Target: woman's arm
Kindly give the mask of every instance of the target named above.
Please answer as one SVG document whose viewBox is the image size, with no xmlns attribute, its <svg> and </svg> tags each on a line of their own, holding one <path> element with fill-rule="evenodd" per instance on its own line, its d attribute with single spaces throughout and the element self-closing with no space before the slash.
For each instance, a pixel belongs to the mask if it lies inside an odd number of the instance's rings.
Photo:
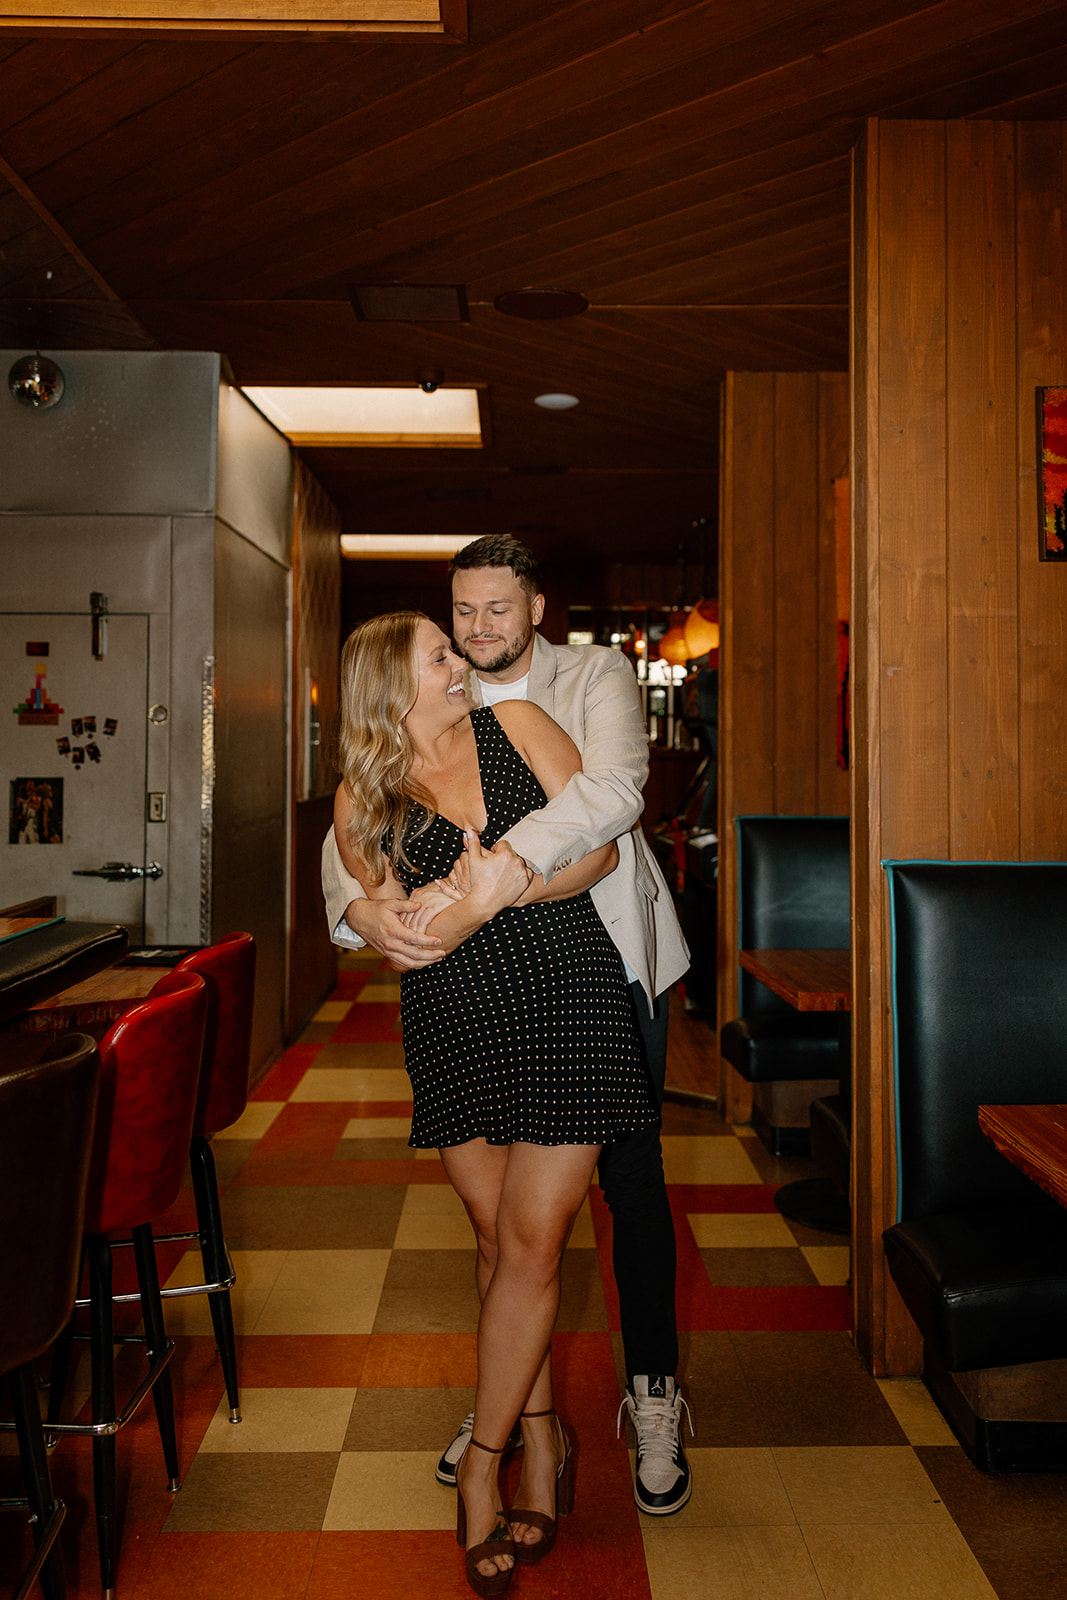
<svg viewBox="0 0 1067 1600">
<path fill-rule="evenodd" d="M 572 777 L 582 770 L 582 759 L 576 746 L 564 730 L 539 707 L 530 702 L 507 701 L 493 708 L 506 734 L 535 775 L 550 801 L 563 791 Z M 526 904 L 570 898 L 592 887 L 615 868 L 619 858 L 615 841 L 609 841 L 557 870 L 546 883 L 542 875 L 535 873 L 528 888 L 517 903 Z"/>
<path fill-rule="evenodd" d="M 436 960 L 448 954 L 505 906 L 515 903 L 532 876 L 524 861 L 504 843 L 484 851 L 476 834 L 464 834 L 470 865 L 470 888 L 460 899 L 453 899 L 432 918 L 432 935 Z M 409 899 L 389 860 L 383 857 L 384 876 L 379 884 L 372 883 L 368 866 L 348 843 L 346 825 L 352 802 L 342 783 L 335 796 L 334 827 L 337 844 L 345 869 L 359 882 L 370 902 L 387 903 L 402 925 L 425 932 L 418 917 L 420 890 Z"/>
</svg>

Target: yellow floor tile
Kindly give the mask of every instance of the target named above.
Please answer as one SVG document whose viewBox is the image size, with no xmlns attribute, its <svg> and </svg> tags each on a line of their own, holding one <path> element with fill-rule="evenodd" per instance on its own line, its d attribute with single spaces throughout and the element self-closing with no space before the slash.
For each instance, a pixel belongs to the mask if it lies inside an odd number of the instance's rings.
<svg viewBox="0 0 1067 1600">
<path fill-rule="evenodd" d="M 698 1247 L 706 1248 L 795 1248 L 795 1238 L 784 1218 L 777 1213 L 755 1214 L 722 1214 L 693 1214 L 688 1218 Z"/>
<path fill-rule="evenodd" d="M 805 1527 L 803 1533 L 826 1600 L 901 1600 L 915 1596 L 915 1600 L 996 1600 L 996 1595 L 959 1530 L 947 1518 L 941 1526 L 868 1527 L 825 1525 Z"/>
<path fill-rule="evenodd" d="M 883 1396 L 912 1446 L 954 1445 L 956 1441 L 952 1431 L 942 1416 L 921 1378 L 893 1378 L 876 1380 Z"/>
<path fill-rule="evenodd" d="M 394 1242 L 395 1249 L 468 1249 L 473 1247 L 474 1239 L 471 1224 L 462 1203 L 450 1185 L 419 1184 L 410 1186 L 407 1190 Z"/>
<path fill-rule="evenodd" d="M 851 1251 L 848 1245 L 840 1246 L 802 1246 L 802 1253 L 810 1266 L 819 1284 L 826 1286 L 845 1286 L 849 1281 L 851 1269 Z"/>
<path fill-rule="evenodd" d="M 230 1295 L 235 1330 L 238 1334 L 251 1333 L 274 1286 L 285 1254 L 274 1251 L 232 1251 L 232 1258 L 237 1278 Z M 208 1295 L 167 1298 L 164 1302 L 164 1315 L 167 1331 L 172 1337 L 179 1334 L 211 1336 L 213 1332 Z M 192 1285 L 203 1281 L 203 1265 L 199 1250 L 195 1247 L 187 1251 L 166 1282 L 165 1287 Z"/>
<path fill-rule="evenodd" d="M 223 1399 L 199 1447 L 202 1452 L 234 1454 L 260 1452 L 340 1451 L 343 1447 L 356 1393 L 355 1388 L 250 1388 L 241 1386 L 241 1424 L 230 1423 L 228 1399 Z"/>
<path fill-rule="evenodd" d="M 343 1020 L 349 1012 L 352 1002 L 332 1000 L 321 1004 L 311 1019 L 314 1022 L 338 1022 Z"/>
<path fill-rule="evenodd" d="M 411 1117 L 365 1117 L 351 1119 L 345 1126 L 341 1137 L 346 1140 L 367 1139 L 407 1139 L 411 1129 Z"/>
<path fill-rule="evenodd" d="M 826 1600 L 799 1528 L 792 1526 L 725 1527 L 698 1529 L 677 1526 L 678 1517 L 670 1518 L 671 1527 L 641 1523 L 651 1600 L 758 1600 Z M 930 1596 L 935 1591 L 915 1591 Z"/>
<path fill-rule="evenodd" d="M 366 1070 L 354 1068 L 310 1068 L 290 1096 L 291 1102 L 338 1102 L 411 1101 L 411 1083 L 404 1069 L 379 1068 Z"/>
<path fill-rule="evenodd" d="M 397 974 L 397 982 L 394 984 L 387 981 L 377 980 L 365 986 L 360 992 L 357 1003 L 364 1002 L 372 1002 L 399 1003 L 400 991 L 399 974 Z"/>
<path fill-rule="evenodd" d="M 456 1496 L 435 1483 L 434 1470 L 438 1456 L 432 1452 L 346 1452 L 341 1456 L 323 1526 L 324 1531 L 376 1530 L 380 1531 L 411 1530 L 455 1530 Z M 462 1572 L 462 1557 L 453 1539 L 449 1544 L 442 1540 L 442 1562 L 454 1555 L 458 1571 Z"/>
<path fill-rule="evenodd" d="M 662 1139 L 665 1175 L 668 1183 L 688 1184 L 715 1183 L 758 1184 L 761 1180 L 741 1141 L 730 1138 L 703 1138 L 670 1135 Z"/>
<path fill-rule="evenodd" d="M 775 1461 L 799 1524 L 912 1524 L 946 1522 L 951 1518 L 911 1446 L 847 1447 L 779 1448 L 774 1451 Z"/>
<path fill-rule="evenodd" d="M 671 1518 L 671 1528 L 767 1526 L 778 1524 L 796 1526 L 796 1519 L 771 1450 L 766 1448 L 692 1448 L 687 1445 L 686 1453 L 693 1475 L 693 1492 L 689 1503 Z M 635 1471 L 636 1451 L 630 1450 L 631 1471 Z"/>
<path fill-rule="evenodd" d="M 285 1251 L 278 1275 L 251 1332 L 258 1334 L 362 1334 L 372 1329 L 390 1257 L 389 1250 Z"/>
<path fill-rule="evenodd" d="M 252 1101 L 248 1103 L 240 1118 L 229 1127 L 212 1136 L 216 1139 L 258 1140 L 266 1133 L 284 1108 L 285 1102 Z"/>
</svg>

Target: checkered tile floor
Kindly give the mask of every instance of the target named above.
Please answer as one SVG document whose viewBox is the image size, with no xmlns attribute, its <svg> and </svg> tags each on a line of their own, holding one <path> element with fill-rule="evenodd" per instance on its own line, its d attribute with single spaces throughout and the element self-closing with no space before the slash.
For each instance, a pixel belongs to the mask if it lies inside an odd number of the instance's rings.
<svg viewBox="0 0 1067 1600">
<path fill-rule="evenodd" d="M 468 1594 L 454 1537 L 455 1496 L 433 1480 L 434 1461 L 473 1401 L 476 1311 L 469 1227 L 435 1153 L 407 1149 L 408 1089 L 398 1031 L 398 978 L 371 956 L 345 959 L 336 993 L 255 1091 L 245 1116 L 214 1145 L 238 1279 L 235 1292 L 244 1421 L 230 1425 L 204 1297 L 168 1300 L 184 1487 L 168 1495 L 151 1405 L 119 1437 L 120 1497 L 124 1505 L 119 1600 L 456 1600 Z M 550 1560 L 517 1574 L 511 1593 L 616 1600 L 1044 1600 L 1067 1593 L 1067 1479 L 990 1479 L 971 1468 L 916 1380 L 874 1381 L 850 1343 L 847 1243 L 787 1221 L 773 1207 L 774 1187 L 811 1169 L 772 1159 L 748 1129 L 725 1129 L 710 1112 L 668 1104 L 662 1145 L 678 1236 L 682 1382 L 693 1413 L 694 1497 L 673 1519 L 643 1519 L 632 1502 L 630 1442 L 616 1439 L 620 1349 L 607 1213 L 594 1189 L 570 1241 L 554 1357 L 561 1411 L 579 1444 L 577 1502 Z M 71 1600 L 98 1596 L 87 1443 L 66 1439 L 52 1457 L 54 1479 L 69 1506 L 64 1542 Z M 27 1552 L 21 1513 L 0 1517 L 0 1591 Z M 169 1282 L 196 1281 L 197 1260 L 174 1245 L 160 1251 Z M 16 1490 L 10 1434 L 0 1446 L 0 1494 Z M 184 1193 L 170 1222 L 189 1223 L 192 1197 Z M 137 1353 L 124 1350 L 120 1368 L 136 1374 Z M 85 1400 L 84 1365 L 71 1403 Z"/>
</svg>

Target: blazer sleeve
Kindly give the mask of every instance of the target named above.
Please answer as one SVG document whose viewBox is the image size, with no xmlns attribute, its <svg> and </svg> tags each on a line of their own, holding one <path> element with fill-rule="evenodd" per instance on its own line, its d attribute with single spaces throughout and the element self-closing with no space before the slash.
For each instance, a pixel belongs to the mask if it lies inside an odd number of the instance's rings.
<svg viewBox="0 0 1067 1600">
<path fill-rule="evenodd" d="M 619 652 L 597 652 L 594 668 L 571 686 L 556 679 L 554 705 L 546 708 L 574 739 L 582 755 L 582 769 L 546 807 L 527 816 L 503 837 L 548 881 L 557 873 L 592 850 L 628 833 L 644 811 L 643 789 L 648 773 L 648 741 L 637 682 L 629 662 Z"/>
<path fill-rule="evenodd" d="M 347 926 L 344 920 L 347 907 L 354 900 L 366 897 L 359 881 L 349 874 L 342 861 L 332 825 L 323 841 L 321 856 L 321 880 L 330 937 L 334 943 L 360 948 L 363 943 Z"/>
</svg>

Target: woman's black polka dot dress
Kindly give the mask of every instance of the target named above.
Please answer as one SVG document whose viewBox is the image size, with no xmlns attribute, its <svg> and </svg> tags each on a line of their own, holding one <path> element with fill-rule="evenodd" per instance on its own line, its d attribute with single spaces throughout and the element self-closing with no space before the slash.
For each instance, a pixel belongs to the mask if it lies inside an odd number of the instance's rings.
<svg viewBox="0 0 1067 1600">
<path fill-rule="evenodd" d="M 565 900 L 504 910 L 441 962 L 401 975 L 403 1038 L 414 1103 L 410 1145 L 421 1148 L 457 1145 L 482 1135 L 491 1145 L 525 1141 L 541 1145 L 605 1143 L 657 1119 L 622 963 L 587 893 Z M 547 804 L 544 791 L 488 707 L 472 711 L 488 825 L 481 840 L 488 848 L 525 815 Z M 439 814 L 426 832 L 406 842 L 406 852 L 415 870 L 399 872 L 409 891 L 447 873 L 462 849 L 462 830 Z"/>
</svg>

